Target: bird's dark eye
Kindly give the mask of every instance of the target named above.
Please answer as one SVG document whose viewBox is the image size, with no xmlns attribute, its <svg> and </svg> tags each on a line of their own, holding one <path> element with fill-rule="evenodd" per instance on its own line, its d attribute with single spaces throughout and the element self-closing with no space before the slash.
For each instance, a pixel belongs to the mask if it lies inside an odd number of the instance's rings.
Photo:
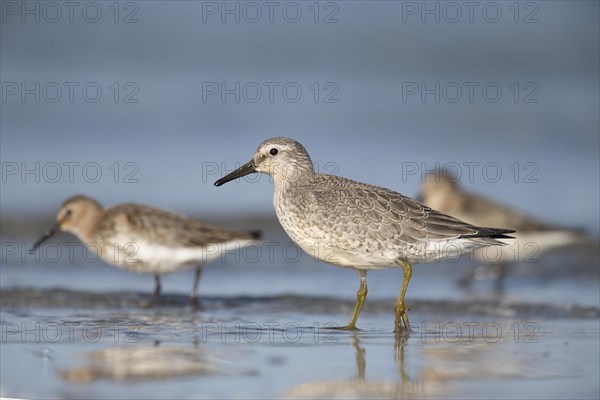
<svg viewBox="0 0 600 400">
<path fill-rule="evenodd" d="M 277 155 L 278 153 L 278 149 L 274 148 L 272 148 L 269 153 L 273 156 Z"/>
<path fill-rule="evenodd" d="M 65 218 L 69 218 L 72 214 L 72 210 L 71 209 L 67 209 L 69 210 L 66 210 L 65 214 Z"/>
</svg>

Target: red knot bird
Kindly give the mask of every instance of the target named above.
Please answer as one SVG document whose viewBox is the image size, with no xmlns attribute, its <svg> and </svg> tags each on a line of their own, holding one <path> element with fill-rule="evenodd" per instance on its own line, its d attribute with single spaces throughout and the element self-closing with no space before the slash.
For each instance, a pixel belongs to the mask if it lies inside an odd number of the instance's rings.
<svg viewBox="0 0 600 400">
<path fill-rule="evenodd" d="M 62 205 L 57 213 L 55 226 L 36 242 L 33 251 L 59 230 L 72 233 L 88 246 L 93 248 L 105 262 L 133 272 L 155 274 L 155 289 L 153 295 L 141 302 L 143 306 L 150 306 L 161 292 L 160 275 L 174 272 L 196 265 L 195 276 L 190 298 L 190 302 L 193 308 L 198 308 L 197 293 L 201 272 L 201 264 L 220 257 L 223 253 L 239 249 L 244 245 L 257 241 L 261 233 L 254 231 L 233 232 L 180 215 L 144 205 L 134 204 L 122 204 L 104 208 L 95 200 L 86 196 L 79 195 L 68 198 Z"/>
<path fill-rule="evenodd" d="M 468 286 L 476 279 L 485 275 L 492 275 L 496 280 L 496 289 L 500 290 L 506 274 L 507 266 L 522 261 L 529 261 L 536 260 L 545 253 L 556 248 L 581 244 L 590 242 L 583 230 L 579 229 L 562 227 L 542 222 L 494 201 L 465 191 L 459 186 L 457 178 L 451 174 L 442 170 L 438 170 L 433 173 L 426 175 L 421 187 L 419 200 L 427 206 L 460 219 L 471 224 L 489 226 L 509 226 L 516 230 L 511 246 L 505 248 L 501 247 L 490 253 L 484 249 L 474 252 L 476 259 L 491 264 L 494 268 L 478 267 L 459 281 L 462 286 Z M 509 241 L 501 240 L 508 244 Z"/>
<path fill-rule="evenodd" d="M 410 330 L 405 296 L 412 273 L 412 264 L 434 261 L 476 248 L 503 244 L 495 239 L 504 238 L 513 230 L 478 227 L 471 225 L 427 207 L 408 197 L 388 189 L 354 181 L 338 176 L 316 173 L 306 149 L 297 141 L 286 138 L 272 138 L 260 144 L 252 160 L 216 182 L 217 186 L 254 172 L 268 173 L 274 180 L 274 205 L 278 219 L 286 232 L 302 249 L 314 257 L 328 263 L 357 270 L 360 276 L 360 285 L 354 310 L 348 325 L 337 329 L 355 329 L 357 320 L 367 294 L 367 284 L 366 275 L 368 270 L 398 267 L 403 268 L 404 278 L 395 307 L 395 331 Z"/>
</svg>

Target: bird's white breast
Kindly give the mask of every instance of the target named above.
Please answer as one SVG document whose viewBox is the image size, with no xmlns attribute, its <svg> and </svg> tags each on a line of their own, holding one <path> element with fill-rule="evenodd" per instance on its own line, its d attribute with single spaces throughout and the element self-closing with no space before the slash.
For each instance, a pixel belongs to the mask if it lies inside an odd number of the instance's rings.
<svg viewBox="0 0 600 400">
<path fill-rule="evenodd" d="M 224 261 L 228 254 L 240 251 L 244 245 L 253 242 L 249 240 L 235 240 L 223 243 L 218 243 L 195 247 L 175 247 L 144 241 L 120 241 L 116 240 L 103 251 L 102 258 L 107 262 L 126 270 L 143 273 L 160 274 L 175 272 L 194 265 L 201 264 L 220 258 Z"/>
</svg>

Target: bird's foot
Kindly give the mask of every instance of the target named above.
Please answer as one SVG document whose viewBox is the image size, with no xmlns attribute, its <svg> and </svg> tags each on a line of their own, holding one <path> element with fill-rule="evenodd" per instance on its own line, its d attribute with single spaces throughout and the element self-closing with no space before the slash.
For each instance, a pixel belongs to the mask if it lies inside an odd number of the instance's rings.
<svg viewBox="0 0 600 400">
<path fill-rule="evenodd" d="M 144 308 L 149 308 L 153 306 L 155 302 L 157 296 L 153 295 L 152 295 L 148 297 L 148 298 L 140 300 L 139 305 Z"/>
<path fill-rule="evenodd" d="M 412 331 L 409 322 L 408 316 L 406 311 L 411 311 L 410 307 L 403 304 L 398 304 L 395 309 L 395 325 L 394 332 L 400 332 L 405 331 L 410 332 Z"/>
<path fill-rule="evenodd" d="M 199 302 L 197 297 L 190 297 L 189 303 L 192 310 L 192 311 L 196 312 L 197 311 L 202 311 L 203 309 L 203 308 Z"/>
<path fill-rule="evenodd" d="M 345 326 L 326 326 L 325 329 L 337 330 L 352 331 L 357 331 L 361 330 L 354 325 L 347 325 Z"/>
</svg>

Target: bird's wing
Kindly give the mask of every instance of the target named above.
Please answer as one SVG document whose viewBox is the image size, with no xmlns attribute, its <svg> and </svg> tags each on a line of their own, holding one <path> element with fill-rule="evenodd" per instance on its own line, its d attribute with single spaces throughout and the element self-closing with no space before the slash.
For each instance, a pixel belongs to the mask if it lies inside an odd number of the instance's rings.
<svg viewBox="0 0 600 400">
<path fill-rule="evenodd" d="M 317 188 L 303 195 L 314 197 L 312 214 L 315 224 L 318 220 L 326 218 L 333 222 L 333 230 L 357 232 L 375 237 L 379 236 L 391 240 L 397 240 L 401 242 L 410 242 L 428 240 L 446 240 L 473 237 L 493 237 L 509 231 L 476 227 L 425 206 L 410 198 L 399 193 L 383 188 L 352 181 L 339 177 L 322 175 L 326 181 L 313 186 Z"/>
<path fill-rule="evenodd" d="M 151 243 L 159 243 L 169 246 L 194 247 L 214 243 L 219 243 L 239 239 L 256 239 L 256 232 L 235 232 L 224 229 L 173 213 L 147 206 L 130 204 L 124 204 L 107 209 L 103 224 L 111 224 L 111 231 L 118 233 L 125 233 L 135 241 L 143 241 Z"/>
</svg>

